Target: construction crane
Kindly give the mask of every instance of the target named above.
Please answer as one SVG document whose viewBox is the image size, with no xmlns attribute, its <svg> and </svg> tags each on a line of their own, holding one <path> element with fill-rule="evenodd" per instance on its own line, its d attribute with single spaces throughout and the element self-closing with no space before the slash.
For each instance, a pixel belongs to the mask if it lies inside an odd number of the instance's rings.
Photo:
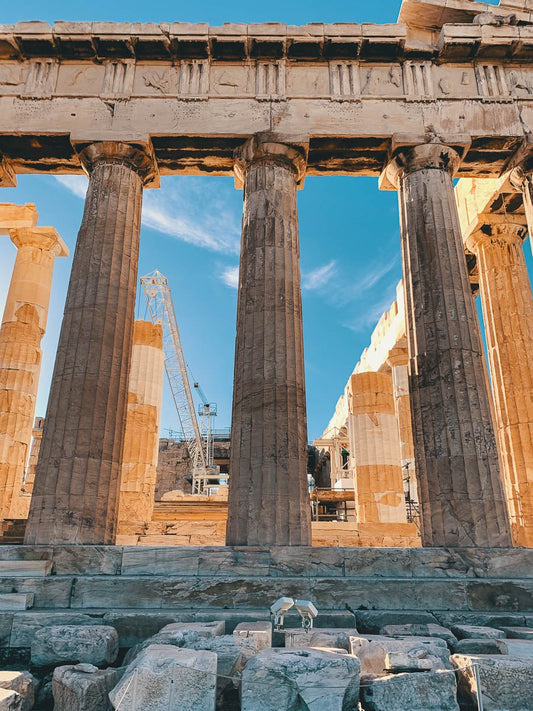
<svg viewBox="0 0 533 711">
<path fill-rule="evenodd" d="M 152 322 L 161 325 L 163 334 L 164 364 L 170 387 L 192 466 L 192 494 L 208 493 L 208 483 L 214 479 L 220 482 L 220 474 L 218 468 L 214 466 L 211 419 L 216 413 L 216 405 L 208 402 L 198 383 L 193 383 L 202 400 L 199 410 L 206 435 L 204 441 L 197 419 L 184 355 L 170 290 L 167 278 L 156 270 L 140 279 L 146 299 Z"/>
</svg>

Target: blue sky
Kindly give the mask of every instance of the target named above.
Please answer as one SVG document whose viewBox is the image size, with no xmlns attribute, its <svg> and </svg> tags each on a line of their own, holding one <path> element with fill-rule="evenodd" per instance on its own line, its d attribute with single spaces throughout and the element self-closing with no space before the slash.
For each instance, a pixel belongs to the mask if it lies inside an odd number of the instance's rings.
<svg viewBox="0 0 533 711">
<path fill-rule="evenodd" d="M 337 400 L 381 313 L 391 305 L 401 273 L 397 196 L 392 192 L 380 192 L 375 178 L 310 177 L 298 195 L 300 229 L 309 439 L 320 435 L 333 412 Z M 169 278 L 186 357 L 194 375 L 210 400 L 218 403 L 217 428 L 230 426 L 236 308 L 236 290 L 242 197 L 228 177 L 163 177 L 161 189 L 145 191 L 139 275 L 158 269 Z M 336 0 L 326 3 L 313 0 L 285 2 L 274 0 L 266 4 L 240 0 L 169 3 L 81 1 L 75 3 L 27 0 L 24 4 L 2 8 L 2 23 L 12 23 L 21 20 L 202 21 L 215 25 L 228 21 L 277 21 L 302 25 L 309 21 L 395 22 L 400 0 L 381 0 L 372 4 Z M 35 202 L 40 215 L 39 224 L 55 226 L 71 250 L 70 258 L 56 260 L 48 329 L 43 344 L 44 355 L 37 414 L 44 415 L 76 236 L 82 213 L 86 178 L 21 175 L 16 188 L 1 190 L 0 201 L 18 203 Z M 0 237 L 0 309 L 4 302 L 16 250 L 7 237 Z M 177 428 L 177 419 L 168 390 L 165 386 L 161 432 Z M 138 318 L 147 315 L 142 294 L 138 294 Z"/>
</svg>

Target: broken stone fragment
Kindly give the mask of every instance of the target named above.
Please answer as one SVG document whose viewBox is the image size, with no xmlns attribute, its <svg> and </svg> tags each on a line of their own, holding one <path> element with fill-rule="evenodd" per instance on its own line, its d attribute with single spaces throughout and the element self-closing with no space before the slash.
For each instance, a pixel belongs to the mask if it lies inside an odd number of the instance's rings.
<svg viewBox="0 0 533 711">
<path fill-rule="evenodd" d="M 455 635 L 448 629 L 435 623 L 423 624 L 413 623 L 415 624 L 393 624 L 387 625 L 381 628 L 380 633 L 382 635 L 397 637 L 402 636 L 418 636 L 438 638 L 445 640 L 448 644 L 456 641 Z"/>
<path fill-rule="evenodd" d="M 0 671 L 0 689 L 17 692 L 21 697 L 21 711 L 29 711 L 33 708 L 35 693 L 35 680 L 29 672 L 25 671 Z"/>
<path fill-rule="evenodd" d="M 12 690 L 0 688 L 0 711 L 22 711 L 22 697 L 16 692 Z"/>
<path fill-rule="evenodd" d="M 244 639 L 247 644 L 252 644 L 257 652 L 272 647 L 272 626 L 271 622 L 240 622 L 233 631 L 233 635 L 237 644 L 241 644 Z"/>
<path fill-rule="evenodd" d="M 310 711 L 346 711 L 357 707 L 359 693 L 360 661 L 352 656 L 316 649 L 268 649 L 261 652 L 248 662 L 244 670 L 242 681 L 242 711 L 291 711 L 301 708 Z"/>
<path fill-rule="evenodd" d="M 483 638 L 479 639 L 471 638 L 459 640 L 453 645 L 453 652 L 456 654 L 503 654 L 507 653 L 504 640 L 498 639 Z"/>
<path fill-rule="evenodd" d="M 312 647 L 316 648 L 325 647 L 331 647 L 350 651 L 350 637 L 359 635 L 358 631 L 354 628 L 341 628 L 337 629 L 333 628 L 323 628 L 321 629 L 303 630 L 305 629 L 287 630 L 285 637 L 285 648 L 299 648 Z"/>
<path fill-rule="evenodd" d="M 385 670 L 390 673 L 408 673 L 412 672 L 437 670 L 441 668 L 442 664 L 440 658 L 432 655 L 426 650 L 415 649 L 407 652 L 391 652 L 386 655 L 385 660 Z"/>
<path fill-rule="evenodd" d="M 177 622 L 168 624 L 161 629 L 158 633 L 171 633 L 180 631 L 183 632 L 196 632 L 199 637 L 213 637 L 220 636 L 225 634 L 225 622 L 222 620 L 215 620 L 217 621 L 205 622 Z"/>
<path fill-rule="evenodd" d="M 361 700 L 365 711 L 397 711 L 405 709 L 411 711 L 459 711 L 457 700 L 455 675 L 445 671 L 436 672 L 396 674 L 375 678 L 363 678 L 361 686 Z"/>
<path fill-rule="evenodd" d="M 56 667 L 53 677 L 52 686 L 54 701 L 54 711 L 108 711 L 112 708 L 108 695 L 111 690 L 118 682 L 124 670 L 109 668 L 105 670 L 100 670 L 90 664 L 79 664 L 74 666 L 64 666 Z"/>
<path fill-rule="evenodd" d="M 458 687 L 459 699 L 474 705 L 478 703 L 479 694 L 482 694 L 484 711 L 528 711 L 532 708 L 533 690 L 533 658 L 519 658 L 502 655 L 477 655 L 455 654 L 451 658 L 452 663 L 458 670 Z M 476 678 L 472 664 L 477 664 L 480 683 L 479 689 Z"/>
<path fill-rule="evenodd" d="M 408 637 L 397 639 L 384 636 L 368 635 L 364 637 L 350 637 L 350 653 L 357 656 L 361 663 L 362 674 L 370 674 L 383 675 L 386 670 L 386 658 L 392 653 L 415 654 L 419 652 L 424 653 L 433 658 L 433 669 L 453 669 L 450 660 L 450 654 L 445 641 L 438 638 Z"/>
<path fill-rule="evenodd" d="M 356 611 L 357 628 L 360 633 L 376 634 L 380 634 L 380 630 L 385 626 L 394 624 L 432 624 L 436 623 L 436 619 L 431 613 L 423 611 L 412 612 L 394 610 L 390 611 L 360 610 Z"/>
<path fill-rule="evenodd" d="M 182 649 L 169 645 L 156 645 L 147 646 L 127 668 L 121 680 L 108 694 L 114 709 L 131 711 L 165 711 L 179 707 L 180 711 L 215 711 L 217 660 L 216 654 L 209 651 Z"/>
<path fill-rule="evenodd" d="M 491 627 L 476 625 L 465 625 L 460 624 L 451 626 L 451 631 L 459 640 L 466 639 L 481 639 L 485 638 L 492 639 L 497 639 L 505 637 L 505 633 L 500 630 L 505 628 L 496 629 Z M 533 630 L 531 630 L 533 637 Z"/>
<path fill-rule="evenodd" d="M 118 652 L 118 634 L 114 628 L 101 625 L 88 626 L 82 625 L 63 625 L 43 628 L 36 632 L 31 645 L 31 660 L 33 665 L 37 667 L 79 662 L 88 663 L 100 666 L 111 664 L 116 659 Z"/>
<path fill-rule="evenodd" d="M 525 640 L 533 641 L 533 629 L 529 627 L 512 627 L 502 626 L 496 631 L 500 631 L 503 635 L 510 639 Z"/>
</svg>

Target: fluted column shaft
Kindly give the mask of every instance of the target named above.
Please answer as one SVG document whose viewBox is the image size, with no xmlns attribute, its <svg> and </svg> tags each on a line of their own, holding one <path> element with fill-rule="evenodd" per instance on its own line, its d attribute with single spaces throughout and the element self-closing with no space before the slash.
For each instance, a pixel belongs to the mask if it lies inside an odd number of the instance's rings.
<svg viewBox="0 0 533 711">
<path fill-rule="evenodd" d="M 297 183 L 306 166 L 301 149 L 253 137 L 237 154 L 237 168 L 244 181 L 244 201 L 236 340 L 227 545 L 310 545 L 310 507 L 307 486 L 307 437 L 297 208 L 296 197 Z"/>
<path fill-rule="evenodd" d="M 48 227 L 31 227 L 10 230 L 10 237 L 18 249 L 0 331 L 0 519 L 11 518 L 24 518 L 27 514 L 28 500 L 20 501 L 25 467 L 28 459 L 42 357 L 41 340 L 45 332 L 55 257 L 68 255 L 68 250 L 54 228 Z"/>
<path fill-rule="evenodd" d="M 392 378 L 390 373 L 373 372 L 362 372 L 351 376 L 349 384 L 349 422 L 351 453 L 355 460 L 355 475 L 356 507 L 359 523 L 407 523 L 400 457 L 400 450 L 392 387 Z"/>
<path fill-rule="evenodd" d="M 120 487 L 118 523 L 118 533 L 137 533 L 143 526 L 151 521 L 154 504 L 159 443 L 159 427 L 161 411 L 164 360 L 162 326 L 149 321 L 137 320 L 134 324 L 133 344 L 128 384 L 128 395 Z"/>
<path fill-rule="evenodd" d="M 149 161 L 144 153 L 124 143 L 90 144 L 81 155 L 89 174 L 89 184 L 82 223 L 78 236 L 55 365 L 25 542 L 30 543 L 113 543 L 115 535 L 120 473 L 134 314 L 143 180 L 150 170 Z"/>
<path fill-rule="evenodd" d="M 510 546 L 511 542 L 507 512 L 501 481 L 480 334 L 469 282 L 452 182 L 453 170 L 458 157 L 455 151 L 439 144 L 426 144 L 401 152 L 389 168 L 389 173 L 396 182 L 399 195 L 404 280 L 406 296 L 406 319 L 410 365 L 410 383 L 416 463 L 421 509 L 422 541 L 425 546 Z"/>
<path fill-rule="evenodd" d="M 480 291 L 495 409 L 496 430 L 499 438 L 502 467 L 514 544 L 533 547 L 533 365 L 531 361 L 533 350 L 533 298 L 522 246 L 525 229 L 521 224 L 513 224 L 506 215 L 501 222 L 489 225 L 467 238 L 466 245 L 476 256 L 480 282 Z"/>
</svg>

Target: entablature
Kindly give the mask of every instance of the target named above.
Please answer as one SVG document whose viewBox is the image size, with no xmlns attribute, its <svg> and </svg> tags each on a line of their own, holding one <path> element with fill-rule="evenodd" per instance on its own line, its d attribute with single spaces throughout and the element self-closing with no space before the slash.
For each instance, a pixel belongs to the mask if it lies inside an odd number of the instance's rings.
<svg viewBox="0 0 533 711">
<path fill-rule="evenodd" d="M 433 31 L 428 42 L 411 41 L 406 24 L 339 23 L 331 24 L 315 23 L 299 26 L 278 23 L 246 24 L 227 23 L 217 28 L 204 23 L 94 23 L 58 22 L 53 25 L 42 22 L 23 22 L 12 25 L 0 25 L 0 60 L 22 60 L 35 59 L 61 62 L 82 61 L 99 63 L 113 60 L 173 63 L 194 60 L 207 60 L 211 62 L 247 62 L 261 60 L 286 60 L 296 62 L 351 60 L 374 62 L 421 58 L 438 61 L 469 59 L 507 58 L 517 61 L 529 61 L 533 56 L 533 26 L 526 24 L 482 25 L 472 24 L 469 12 L 447 14 L 448 22 L 428 24 Z M 436 3 L 440 18 L 445 11 L 441 3 Z M 433 4 L 414 2 L 415 7 Z M 432 16 L 427 13 L 418 13 L 417 17 Z M 476 1 L 467 4 L 481 6 Z"/>
<path fill-rule="evenodd" d="M 436 138 L 459 151 L 462 161 L 458 176 L 500 176 L 533 130 L 533 25 L 444 25 L 433 45 L 408 41 L 403 25 L 312 24 L 299 27 L 278 24 L 209 26 L 183 24 L 57 23 L 53 26 L 38 22 L 0 26 L 0 161 L 4 184 L 12 183 L 14 172 L 82 172 L 74 145 L 99 141 L 150 142 L 161 174 L 232 174 L 234 150 L 255 133 L 268 131 L 290 136 L 305 136 L 309 143 L 308 175 L 343 174 L 380 175 L 398 145 L 414 145 Z"/>
</svg>

